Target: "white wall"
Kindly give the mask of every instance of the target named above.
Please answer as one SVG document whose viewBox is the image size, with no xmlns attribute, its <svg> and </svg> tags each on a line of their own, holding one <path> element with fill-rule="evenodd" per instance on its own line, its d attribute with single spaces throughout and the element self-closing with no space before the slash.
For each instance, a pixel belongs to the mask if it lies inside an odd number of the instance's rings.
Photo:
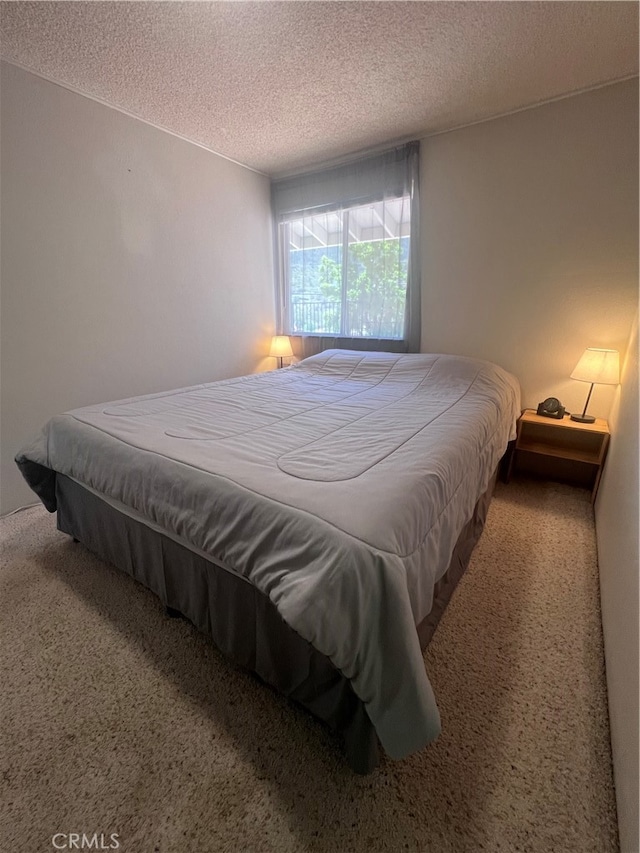
<svg viewBox="0 0 640 853">
<path fill-rule="evenodd" d="M 534 407 L 547 396 L 558 396 L 569 411 L 582 410 L 589 386 L 568 377 L 586 346 L 613 347 L 625 351 L 637 304 L 638 256 L 638 83 L 635 79 L 485 123 L 422 140 L 421 185 L 423 272 L 423 351 L 455 352 L 494 360 L 520 378 L 524 406 Z M 589 413 L 604 417 L 608 416 L 615 390 L 602 386 L 594 388 Z"/>
<path fill-rule="evenodd" d="M 638 777 L 639 747 L 639 672 L 640 668 L 638 616 L 639 594 L 639 520 L 640 516 L 639 479 L 640 456 L 638 439 L 639 425 L 638 319 L 637 315 L 622 375 L 622 380 L 610 417 L 612 433 L 611 445 L 596 504 L 596 523 L 612 746 L 622 853 L 636 853 L 640 849 L 638 804 L 640 800 Z"/>
<path fill-rule="evenodd" d="M 248 373 L 260 367 L 274 323 L 269 180 L 200 148 L 2 62 L 1 70 L 2 270 L 2 405 L 1 512 L 34 500 L 12 460 L 21 445 L 53 414 L 78 406 Z"/>
</svg>

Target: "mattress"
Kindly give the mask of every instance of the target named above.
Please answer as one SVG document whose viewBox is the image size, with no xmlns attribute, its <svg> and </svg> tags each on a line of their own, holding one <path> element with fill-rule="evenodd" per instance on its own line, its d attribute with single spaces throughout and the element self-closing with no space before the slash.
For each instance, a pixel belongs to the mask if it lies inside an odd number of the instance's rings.
<svg viewBox="0 0 640 853">
<path fill-rule="evenodd" d="M 430 612 L 434 586 L 449 565 L 453 548 L 514 433 L 520 406 L 518 381 L 498 366 L 478 360 L 438 354 L 406 355 L 328 350 L 287 369 L 74 410 L 50 420 L 39 437 L 19 454 L 16 461 L 49 510 L 55 511 L 55 473 L 64 474 L 127 513 L 214 561 L 266 594 L 285 622 L 348 677 L 388 754 L 398 759 L 422 747 L 440 733 L 439 713 L 424 665 L 415 626 Z"/>
</svg>

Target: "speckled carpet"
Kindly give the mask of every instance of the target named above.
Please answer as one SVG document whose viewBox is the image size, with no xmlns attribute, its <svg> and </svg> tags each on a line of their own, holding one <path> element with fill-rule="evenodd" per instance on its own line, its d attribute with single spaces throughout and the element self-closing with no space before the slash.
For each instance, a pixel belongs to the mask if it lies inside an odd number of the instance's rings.
<svg viewBox="0 0 640 853">
<path fill-rule="evenodd" d="M 608 853 L 618 849 L 608 727 L 593 518 L 587 492 L 558 484 L 516 482 L 498 486 L 482 539 L 424 658 L 443 718 L 443 735 L 425 750 L 401 762 L 387 761 L 369 777 L 355 777 L 343 762 L 333 738 L 310 717 L 226 661 L 186 621 L 167 619 L 158 600 L 128 577 L 107 566 L 55 530 L 55 519 L 38 507 L 2 519 L 1 619 L 0 850 L 4 853 L 38 853 L 66 849 L 118 849 L 124 853 L 261 853 L 417 851 L 435 853 L 493 851 Z"/>
</svg>

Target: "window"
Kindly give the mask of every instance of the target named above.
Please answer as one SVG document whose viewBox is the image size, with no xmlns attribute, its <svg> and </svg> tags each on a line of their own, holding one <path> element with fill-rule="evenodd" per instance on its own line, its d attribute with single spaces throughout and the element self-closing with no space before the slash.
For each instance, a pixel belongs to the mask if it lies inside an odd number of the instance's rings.
<svg viewBox="0 0 640 853">
<path fill-rule="evenodd" d="M 418 142 L 409 144 L 330 169 L 282 179 L 272 184 L 272 201 L 277 231 L 278 333 L 301 337 L 303 355 L 332 346 L 400 351 L 419 351 L 420 325 L 420 287 L 418 241 Z"/>
<path fill-rule="evenodd" d="M 351 338 L 402 339 L 404 335 L 410 231 L 410 198 L 396 198 L 288 220 L 280 224 L 282 271 L 285 292 L 284 307 L 284 327 L 287 334 L 322 335 Z"/>
</svg>

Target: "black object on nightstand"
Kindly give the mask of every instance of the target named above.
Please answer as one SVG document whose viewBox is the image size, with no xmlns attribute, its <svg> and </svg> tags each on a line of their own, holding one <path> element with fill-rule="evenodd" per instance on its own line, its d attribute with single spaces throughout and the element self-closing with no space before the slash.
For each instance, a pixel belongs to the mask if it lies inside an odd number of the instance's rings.
<svg viewBox="0 0 640 853">
<path fill-rule="evenodd" d="M 565 408 L 556 397 L 551 397 L 538 404 L 537 411 L 537 415 L 557 419 L 562 419 L 565 414 Z"/>
</svg>

